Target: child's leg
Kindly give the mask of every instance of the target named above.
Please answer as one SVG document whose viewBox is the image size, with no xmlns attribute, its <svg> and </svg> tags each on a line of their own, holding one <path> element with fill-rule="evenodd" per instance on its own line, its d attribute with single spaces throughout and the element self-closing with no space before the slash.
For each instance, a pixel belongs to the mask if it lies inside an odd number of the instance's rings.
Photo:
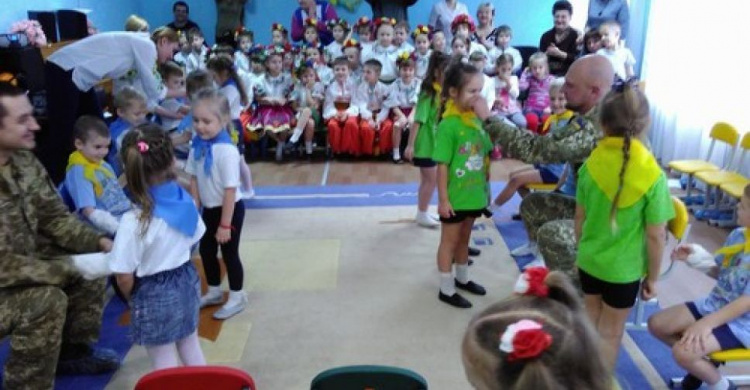
<svg viewBox="0 0 750 390">
<path fill-rule="evenodd" d="M 231 225 L 231 237 L 229 241 L 221 245 L 222 258 L 227 272 L 227 276 L 230 288 L 229 298 L 224 306 L 218 311 L 214 313 L 214 318 L 219 319 L 226 319 L 242 311 L 246 305 L 247 301 L 243 288 L 244 282 L 244 271 L 239 254 L 239 244 L 245 213 L 244 205 L 242 201 L 235 203 L 234 208 Z"/>
<path fill-rule="evenodd" d="M 197 330 L 190 335 L 176 342 L 176 345 L 178 353 L 182 362 L 186 366 L 203 366 L 207 364 L 200 345 Z"/>
<path fill-rule="evenodd" d="M 722 350 L 722 347 L 714 334 L 710 333 L 701 340 L 695 340 L 691 343 L 687 342 L 678 342 L 672 346 L 672 352 L 676 363 L 682 367 L 691 374 L 710 385 L 714 385 L 722 380 L 722 375 L 716 366 L 711 362 L 703 358 L 710 353 Z"/>
<path fill-rule="evenodd" d="M 393 149 L 394 145 L 393 140 L 393 121 L 390 119 L 385 119 L 381 124 L 379 130 L 379 150 L 382 155 Z"/>
<path fill-rule="evenodd" d="M 152 364 L 152 368 L 154 371 L 176 367 L 179 365 L 177 352 L 174 343 L 154 346 L 146 346 L 147 353 Z"/>
<path fill-rule="evenodd" d="M 525 121 L 527 125 L 525 127 L 535 133 L 538 133 L 539 122 L 539 118 L 537 114 L 532 111 L 528 111 L 525 115 Z"/>
<path fill-rule="evenodd" d="M 218 244 L 215 238 L 215 234 L 220 224 L 221 212 L 221 206 L 214 208 L 204 208 L 202 215 L 206 228 L 206 232 L 200 241 L 199 250 L 207 283 L 209 287 L 217 287 L 221 284 L 220 274 L 220 270 L 217 256 Z"/>
<path fill-rule="evenodd" d="M 467 218 L 460 223 L 460 228 L 459 235 L 457 243 L 453 257 L 457 266 L 462 265 L 468 266 L 468 250 L 470 237 L 475 218 Z M 466 282 L 460 281 L 464 284 Z"/>
<path fill-rule="evenodd" d="M 441 229 L 441 238 L 438 249 L 437 256 L 437 264 L 440 275 L 440 291 L 447 296 L 451 296 L 456 293 L 455 287 L 452 274 L 452 265 L 455 251 L 458 244 L 462 223 L 443 223 Z"/>
<path fill-rule="evenodd" d="M 315 122 L 312 118 L 307 121 L 304 132 L 305 146 L 305 151 L 307 155 L 311 155 L 313 151 L 313 143 L 315 127 Z"/>
<path fill-rule="evenodd" d="M 300 111 L 300 115 L 297 119 L 297 124 L 290 139 L 290 143 L 295 143 L 298 141 L 311 117 L 312 113 L 309 108 L 305 107 Z"/>
<path fill-rule="evenodd" d="M 393 161 L 401 161 L 400 150 L 401 141 L 402 137 L 402 133 L 406 125 L 407 120 L 403 118 L 395 122 L 394 122 L 392 134 L 393 149 Z"/>
<path fill-rule="evenodd" d="M 605 347 L 603 355 L 606 362 L 609 368 L 614 370 L 627 318 L 631 310 L 631 307 L 625 308 L 615 308 L 610 306 L 606 303 L 602 301 L 601 308 L 598 322 L 596 323 L 597 329 L 604 343 Z"/>
<path fill-rule="evenodd" d="M 344 134 L 343 136 L 349 152 L 355 156 L 359 156 L 361 153 L 360 144 L 360 138 L 359 131 L 358 118 L 354 116 L 349 116 L 344 124 Z"/>
<path fill-rule="evenodd" d="M 329 144 L 333 153 L 338 154 L 343 152 L 342 147 L 342 129 L 337 119 L 333 118 L 327 121 Z"/>
<path fill-rule="evenodd" d="M 373 151 L 375 136 L 375 130 L 369 123 L 366 119 L 362 119 L 359 126 L 360 134 L 359 143 L 360 141 L 360 149 L 363 155 L 370 156 L 368 155 L 373 155 Z"/>
<path fill-rule="evenodd" d="M 680 304 L 668 308 L 652 315 L 648 320 L 648 329 L 652 335 L 670 347 L 677 343 L 681 339 L 683 331 L 696 322 L 696 320 L 686 305 Z"/>
<path fill-rule="evenodd" d="M 420 167 L 420 182 L 418 192 L 418 212 L 427 212 L 428 210 L 430 201 L 436 188 L 436 175 L 437 171 L 436 167 Z"/>
<path fill-rule="evenodd" d="M 537 170 L 531 170 L 529 171 L 523 171 L 512 176 L 508 183 L 498 196 L 493 200 L 493 205 L 497 206 L 501 206 L 512 198 L 513 194 L 524 186 L 531 183 L 538 183 L 542 182 L 541 176 Z"/>
</svg>

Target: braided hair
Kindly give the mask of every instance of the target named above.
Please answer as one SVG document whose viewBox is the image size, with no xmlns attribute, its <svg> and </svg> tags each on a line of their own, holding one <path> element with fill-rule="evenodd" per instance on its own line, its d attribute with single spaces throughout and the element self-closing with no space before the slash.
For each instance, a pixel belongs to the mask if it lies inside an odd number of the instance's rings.
<svg viewBox="0 0 750 390">
<path fill-rule="evenodd" d="M 646 97 L 638 88 L 634 79 L 617 84 L 604 98 L 601 104 L 600 115 L 600 123 L 607 136 L 618 137 L 623 137 L 623 163 L 619 173 L 619 184 L 610 211 L 610 222 L 613 228 L 616 228 L 616 220 L 617 206 L 624 184 L 624 177 L 630 156 L 630 148 L 632 139 L 639 136 L 648 129 L 650 122 L 650 112 L 649 103 Z"/>
</svg>

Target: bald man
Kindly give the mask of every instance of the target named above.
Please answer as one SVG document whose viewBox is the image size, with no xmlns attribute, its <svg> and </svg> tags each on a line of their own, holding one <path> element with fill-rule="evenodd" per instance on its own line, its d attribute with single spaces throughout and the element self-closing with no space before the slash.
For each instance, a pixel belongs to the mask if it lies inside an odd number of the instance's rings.
<svg viewBox="0 0 750 390">
<path fill-rule="evenodd" d="M 527 131 L 505 123 L 499 117 L 492 117 L 485 104 L 477 104 L 475 111 L 484 122 L 485 129 L 502 148 L 505 154 L 530 164 L 569 163 L 567 180 L 559 190 L 549 193 L 532 193 L 525 197 L 521 203 L 520 212 L 529 236 L 529 243 L 511 251 L 514 256 L 535 255 L 535 260 L 528 265 L 545 265 L 551 270 L 560 270 L 569 275 L 574 282 L 578 285 L 578 276 L 575 265 L 577 251 L 574 232 L 575 192 L 578 169 L 604 135 L 599 123 L 598 104 L 611 88 L 614 78 L 614 71 L 607 58 L 599 55 L 591 55 L 576 60 L 568 70 L 563 88 L 568 108 L 576 113 L 567 125 L 549 136 L 540 137 Z"/>
</svg>

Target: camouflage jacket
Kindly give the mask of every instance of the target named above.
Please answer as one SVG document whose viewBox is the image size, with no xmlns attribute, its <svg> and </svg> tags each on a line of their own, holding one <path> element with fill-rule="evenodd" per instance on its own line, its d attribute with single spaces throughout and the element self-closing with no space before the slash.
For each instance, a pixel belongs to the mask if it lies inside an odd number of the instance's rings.
<svg viewBox="0 0 750 390">
<path fill-rule="evenodd" d="M 40 243 L 46 240 L 74 253 L 97 252 L 100 235 L 95 231 L 69 213 L 52 184 L 44 168 L 32 153 L 27 151 L 14 152 L 7 165 L 0 167 L 0 289 L 28 285 L 63 285 L 75 271 L 68 257 L 57 257 L 51 258 L 40 254 L 42 250 Z"/>
<path fill-rule="evenodd" d="M 486 120 L 484 124 L 485 129 L 490 135 L 493 141 L 501 146 L 504 153 L 527 163 L 535 164 L 542 163 L 570 163 L 575 166 L 584 162 L 596 146 L 597 142 L 605 136 L 598 123 L 599 110 L 597 105 L 584 115 L 574 115 L 566 126 L 557 130 L 548 136 L 538 136 L 512 125 L 505 124 L 500 118 L 492 117 Z"/>
</svg>

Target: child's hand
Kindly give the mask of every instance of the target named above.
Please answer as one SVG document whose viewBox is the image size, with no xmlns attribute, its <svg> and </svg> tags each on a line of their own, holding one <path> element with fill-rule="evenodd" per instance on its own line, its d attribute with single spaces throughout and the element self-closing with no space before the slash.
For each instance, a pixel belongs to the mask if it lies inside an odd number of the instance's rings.
<svg viewBox="0 0 750 390">
<path fill-rule="evenodd" d="M 452 206 L 448 200 L 439 202 L 438 208 L 438 212 L 441 217 L 445 218 L 449 218 L 455 216 L 454 209 L 453 211 Z"/>
<path fill-rule="evenodd" d="M 191 109 L 191 107 L 186 105 L 182 105 L 178 110 L 178 113 L 180 113 L 184 115 L 188 115 L 190 113 Z"/>
<path fill-rule="evenodd" d="M 113 242 L 110 238 L 106 237 L 101 237 L 98 242 L 99 248 L 101 251 L 106 253 L 111 251 L 113 246 Z"/>
<path fill-rule="evenodd" d="M 215 235 L 216 240 L 219 244 L 223 244 L 227 242 L 231 239 L 231 229 L 226 227 L 220 227 L 219 226 Z"/>
<path fill-rule="evenodd" d="M 371 118 L 366 121 L 373 130 L 377 130 L 379 126 L 379 125 L 376 121 Z"/>
<path fill-rule="evenodd" d="M 551 109 L 550 107 L 546 107 L 543 111 L 544 116 L 545 115 L 547 115 L 551 114 Z"/>
<path fill-rule="evenodd" d="M 685 330 L 678 344 L 684 348 L 684 350 L 703 354 L 706 349 L 706 342 L 711 335 L 713 328 L 702 319 L 697 321 Z"/>
<path fill-rule="evenodd" d="M 408 161 L 412 161 L 412 160 L 414 156 L 414 149 L 413 145 L 409 144 L 405 149 L 404 154 L 404 158 Z"/>
<path fill-rule="evenodd" d="M 692 245 L 688 244 L 680 244 L 672 251 L 671 256 L 672 260 L 677 260 L 686 261 L 689 255 L 693 254 L 694 252 Z"/>
<path fill-rule="evenodd" d="M 643 300 L 647 301 L 656 297 L 657 295 L 656 285 L 656 281 L 651 279 L 647 277 L 643 282 L 641 295 L 642 295 Z"/>
</svg>

